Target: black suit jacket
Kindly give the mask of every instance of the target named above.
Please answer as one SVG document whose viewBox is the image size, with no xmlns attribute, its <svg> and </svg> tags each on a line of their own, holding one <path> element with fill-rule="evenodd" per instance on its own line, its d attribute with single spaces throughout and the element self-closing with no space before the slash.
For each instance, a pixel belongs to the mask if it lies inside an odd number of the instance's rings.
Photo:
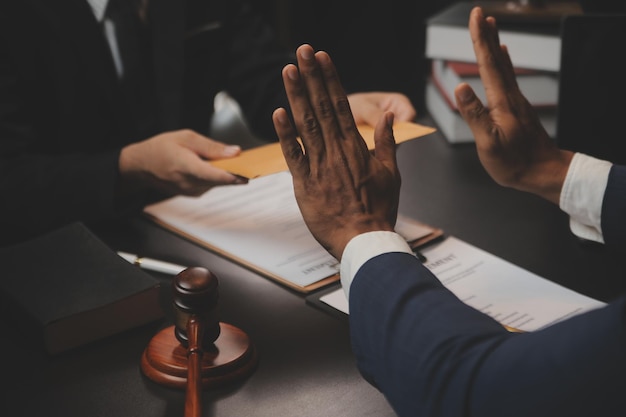
<svg viewBox="0 0 626 417">
<path fill-rule="evenodd" d="M 116 196 L 117 164 L 120 149 L 127 144 L 144 139 L 155 133 L 186 128 L 207 134 L 215 93 L 225 89 L 240 103 L 250 125 L 257 134 L 270 140 L 275 138 L 270 116 L 275 107 L 287 105 L 280 74 L 284 64 L 292 60 L 292 55 L 278 48 L 267 26 L 241 1 L 181 0 L 150 0 L 149 16 L 157 126 L 151 131 L 139 131 L 130 116 L 115 72 L 108 45 L 86 0 L 0 0 L 0 190 L 3 202 L 0 209 L 0 243 L 22 239 L 64 223 L 77 220 L 88 222 L 117 216 L 138 209 L 153 196 L 136 196 L 122 200 Z"/>
<path fill-rule="evenodd" d="M 580 315 L 539 331 L 521 334 L 510 333 L 489 317 L 464 304 L 450 292 L 412 255 L 401 253 L 387 253 L 371 259 L 362 266 L 355 277 L 350 290 L 350 321 L 352 342 L 359 368 L 365 377 L 382 391 L 400 416 L 555 417 L 626 416 L 626 297 L 621 297 L 604 308 Z M 618 244 L 626 242 L 624 215 L 626 211 L 626 167 L 612 166 L 602 208 L 602 227 L 606 242 Z"/>
</svg>

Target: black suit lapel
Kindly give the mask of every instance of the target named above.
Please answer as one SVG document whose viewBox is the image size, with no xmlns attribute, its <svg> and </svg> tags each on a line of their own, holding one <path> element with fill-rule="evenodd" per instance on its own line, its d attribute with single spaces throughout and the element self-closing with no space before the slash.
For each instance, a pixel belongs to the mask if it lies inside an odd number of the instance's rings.
<svg viewBox="0 0 626 417">
<path fill-rule="evenodd" d="M 182 108 L 182 89 L 184 66 L 184 51 L 183 47 L 185 22 L 185 0 L 150 0 L 148 13 L 153 35 L 154 73 L 159 110 L 160 124 L 163 129 L 168 130 L 179 128 L 180 124 Z"/>
<path fill-rule="evenodd" d="M 37 10 L 49 21 L 54 30 L 62 36 L 63 42 L 67 42 L 76 52 L 81 70 L 88 74 L 93 81 L 89 87 L 94 89 L 93 94 L 102 96 L 108 104 L 115 121 L 123 132 L 132 132 L 132 121 L 124 104 L 124 99 L 117 76 L 109 47 L 100 25 L 96 20 L 90 7 L 86 0 L 30 0 Z M 157 99 L 159 127 L 164 130 L 179 129 L 182 112 L 182 91 L 184 60 L 185 0 L 149 0 L 148 17 L 151 26 L 153 46 L 154 78 Z"/>
<path fill-rule="evenodd" d="M 127 113 L 121 105 L 123 101 L 117 76 L 109 47 L 100 25 L 96 20 L 88 3 L 84 0 L 56 0 L 54 1 L 43 1 L 39 3 L 43 12 L 50 15 L 50 21 L 68 44 L 77 51 L 75 55 L 81 70 L 85 72 L 92 81 L 86 88 L 94 88 L 93 94 L 102 96 L 108 104 L 112 115 L 122 131 L 127 133 L 131 123 Z"/>
</svg>

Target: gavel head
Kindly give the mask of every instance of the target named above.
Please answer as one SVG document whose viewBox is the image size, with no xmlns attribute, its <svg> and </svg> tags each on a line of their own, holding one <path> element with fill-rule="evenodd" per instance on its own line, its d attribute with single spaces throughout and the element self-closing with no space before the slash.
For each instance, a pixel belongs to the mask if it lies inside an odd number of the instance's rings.
<svg viewBox="0 0 626 417">
<path fill-rule="evenodd" d="M 207 269 L 199 267 L 192 267 L 184 270 L 177 275 L 172 282 L 175 329 L 175 335 L 177 339 L 184 347 L 188 347 L 187 324 L 192 315 L 201 322 L 204 330 L 201 345 L 203 349 L 208 349 L 219 336 L 220 332 L 220 327 L 217 315 L 218 285 L 217 277 Z"/>
</svg>

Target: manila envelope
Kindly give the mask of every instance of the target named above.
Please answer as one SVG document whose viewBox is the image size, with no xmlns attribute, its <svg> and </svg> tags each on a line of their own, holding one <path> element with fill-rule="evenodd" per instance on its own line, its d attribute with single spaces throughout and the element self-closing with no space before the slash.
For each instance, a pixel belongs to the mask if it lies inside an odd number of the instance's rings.
<svg viewBox="0 0 626 417">
<path fill-rule="evenodd" d="M 283 171 L 288 169 L 287 165 L 278 142 L 269 144 L 242 151 L 241 154 L 233 158 L 216 160 L 211 161 L 212 165 L 218 167 L 236 175 L 250 179 Z M 395 123 L 393 128 L 395 140 L 397 144 L 429 134 L 434 132 L 436 129 L 418 124 L 406 122 Z M 374 128 L 366 125 L 359 125 L 358 129 L 370 150 L 374 150 Z"/>
</svg>

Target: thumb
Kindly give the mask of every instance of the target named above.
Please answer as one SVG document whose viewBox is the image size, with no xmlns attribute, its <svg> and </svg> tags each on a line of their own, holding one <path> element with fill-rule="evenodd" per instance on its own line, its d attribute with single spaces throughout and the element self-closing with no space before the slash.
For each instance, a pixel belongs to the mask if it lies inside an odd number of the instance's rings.
<svg viewBox="0 0 626 417">
<path fill-rule="evenodd" d="M 397 168 L 396 153 L 396 144 L 393 132 L 394 113 L 390 112 L 386 112 L 379 119 L 374 132 L 375 156 L 382 164 L 393 172 L 396 172 Z"/>
<path fill-rule="evenodd" d="M 466 83 L 460 83 L 455 90 L 455 96 L 458 108 L 461 115 L 472 131 L 475 137 L 477 132 L 488 131 L 491 121 L 489 111 L 485 108 L 480 100 L 476 95 L 471 87 Z"/>
</svg>

